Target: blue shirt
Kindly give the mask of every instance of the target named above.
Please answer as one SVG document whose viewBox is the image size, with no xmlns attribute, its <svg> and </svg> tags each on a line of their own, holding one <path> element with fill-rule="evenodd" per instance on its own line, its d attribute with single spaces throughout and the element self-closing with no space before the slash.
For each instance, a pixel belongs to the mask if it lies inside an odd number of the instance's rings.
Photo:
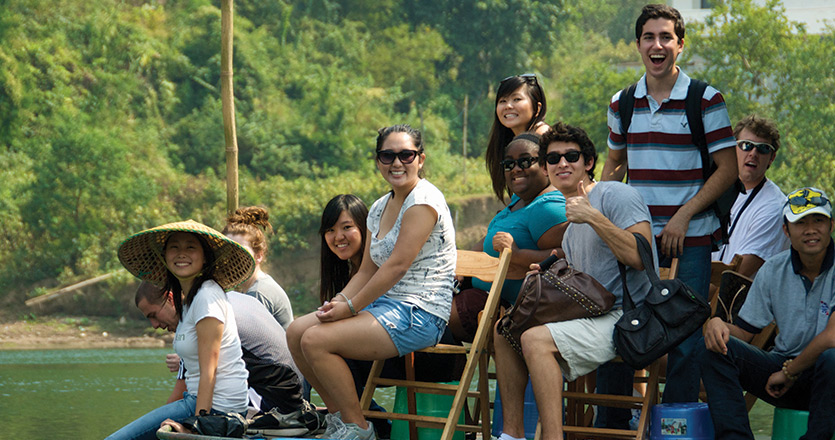
<svg viewBox="0 0 835 440">
<path fill-rule="evenodd" d="M 528 249 L 539 250 L 537 242 L 545 232 L 556 225 L 567 221 L 565 213 L 565 199 L 561 192 L 555 190 L 538 196 L 526 206 L 514 211 L 510 211 L 521 199 L 514 194 L 511 198 L 510 204 L 496 215 L 491 221 L 484 239 L 483 251 L 494 257 L 498 257 L 500 253 L 493 249 L 493 238 L 497 232 L 507 232 L 512 236 L 516 245 L 520 249 Z M 506 279 L 501 292 L 502 298 L 510 303 L 514 303 L 524 280 L 516 280 Z M 491 284 L 473 277 L 473 287 L 487 291 L 491 288 Z"/>
<path fill-rule="evenodd" d="M 833 264 L 835 257 L 835 246 L 830 242 L 819 274 L 812 282 L 800 273 L 802 268 L 797 252 L 792 248 L 776 255 L 766 261 L 757 273 L 748 295 L 735 322 L 739 327 L 751 333 L 757 333 L 774 320 L 780 330 L 775 340 L 774 352 L 790 357 L 795 357 L 825 328 L 835 305 L 835 268 Z"/>
</svg>

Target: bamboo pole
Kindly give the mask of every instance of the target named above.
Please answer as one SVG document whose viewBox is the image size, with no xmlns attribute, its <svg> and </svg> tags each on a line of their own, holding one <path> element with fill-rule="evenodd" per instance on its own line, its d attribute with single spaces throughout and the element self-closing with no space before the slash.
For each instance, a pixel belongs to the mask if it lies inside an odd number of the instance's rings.
<svg viewBox="0 0 835 440">
<path fill-rule="evenodd" d="M 462 154 L 464 163 L 462 168 L 463 170 L 463 182 L 466 186 L 467 178 L 466 170 L 467 150 L 468 122 L 468 94 L 465 96 L 463 112 L 463 125 Z"/>
<path fill-rule="evenodd" d="M 44 302 L 49 301 L 82 288 L 92 285 L 110 278 L 116 274 L 124 271 L 124 268 L 116 271 L 99 276 L 65 287 L 57 289 L 42 295 L 26 300 L 25 305 L 31 307 Z"/>
<path fill-rule="evenodd" d="M 236 135 L 232 61 L 233 55 L 233 0 L 222 0 L 222 37 L 221 60 L 221 86 L 222 108 L 225 142 L 227 178 L 227 212 L 231 214 L 238 208 L 238 149 Z"/>
</svg>

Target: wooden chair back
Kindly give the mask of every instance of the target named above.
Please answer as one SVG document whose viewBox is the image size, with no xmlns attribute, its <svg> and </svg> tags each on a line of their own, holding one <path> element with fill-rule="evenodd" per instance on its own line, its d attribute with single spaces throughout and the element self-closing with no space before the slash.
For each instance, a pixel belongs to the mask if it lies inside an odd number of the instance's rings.
<svg viewBox="0 0 835 440">
<path fill-rule="evenodd" d="M 441 344 L 418 351 L 439 354 L 465 354 L 467 360 L 458 385 L 423 382 L 415 380 L 414 367 L 414 352 L 407 356 L 406 380 L 385 379 L 380 377 L 384 361 L 374 361 L 360 404 L 366 417 L 409 421 L 410 440 L 418 440 L 417 427 L 444 428 L 440 440 L 450 440 L 456 430 L 471 432 L 481 432 L 483 438 L 490 438 L 488 367 L 489 360 L 488 345 L 498 313 L 500 296 L 510 262 L 511 250 L 506 248 L 497 259 L 482 252 L 459 250 L 456 265 L 456 276 L 473 276 L 492 284 L 471 346 L 461 346 Z M 407 396 L 407 407 L 408 413 L 380 412 L 368 410 L 376 388 L 381 385 L 405 387 Z M 448 417 L 436 417 L 417 414 L 415 392 L 450 395 L 454 396 Z M 459 415 L 464 408 L 468 398 L 474 399 L 474 407 L 467 412 L 472 415 L 472 420 L 459 424 Z M 479 379 L 476 391 L 470 391 L 470 385 L 479 366 Z"/>
</svg>

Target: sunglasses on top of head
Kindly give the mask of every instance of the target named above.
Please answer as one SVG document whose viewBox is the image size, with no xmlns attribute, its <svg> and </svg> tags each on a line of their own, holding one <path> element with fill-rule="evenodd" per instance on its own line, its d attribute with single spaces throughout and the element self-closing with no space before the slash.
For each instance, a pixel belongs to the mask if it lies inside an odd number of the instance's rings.
<svg viewBox="0 0 835 440">
<path fill-rule="evenodd" d="M 751 151 L 752 149 L 756 148 L 757 152 L 764 155 L 776 151 L 773 145 L 766 143 L 759 143 L 747 140 L 740 140 L 736 142 L 740 149 L 745 152 Z"/>
<path fill-rule="evenodd" d="M 420 151 L 416 150 L 410 150 L 406 149 L 399 152 L 395 152 L 391 150 L 381 150 L 376 153 L 376 159 L 383 164 L 388 165 L 392 164 L 397 157 L 402 164 L 411 164 L 417 157 Z"/>
<path fill-rule="evenodd" d="M 530 168 L 532 165 L 538 161 L 538 157 L 524 157 L 517 159 L 506 159 L 501 162 L 502 167 L 506 171 L 512 171 L 515 166 L 517 166 L 522 170 Z"/>
<path fill-rule="evenodd" d="M 822 196 L 810 196 L 809 190 L 803 190 L 803 192 L 795 196 L 789 197 L 787 203 L 792 206 L 802 207 L 810 205 L 815 206 L 823 206 L 831 202 L 826 197 Z"/>
<path fill-rule="evenodd" d="M 536 84 L 538 83 L 538 80 L 536 74 L 532 73 L 524 73 L 526 74 L 508 76 L 500 81 L 500 85 L 507 81 L 513 78 L 519 77 L 528 82 L 528 81 L 532 82 Z"/>
<path fill-rule="evenodd" d="M 559 163 L 563 157 L 570 163 L 574 163 L 580 160 L 582 153 L 576 150 L 572 150 L 562 154 L 556 152 L 548 153 L 545 158 L 545 159 L 548 164 L 555 165 Z"/>
</svg>

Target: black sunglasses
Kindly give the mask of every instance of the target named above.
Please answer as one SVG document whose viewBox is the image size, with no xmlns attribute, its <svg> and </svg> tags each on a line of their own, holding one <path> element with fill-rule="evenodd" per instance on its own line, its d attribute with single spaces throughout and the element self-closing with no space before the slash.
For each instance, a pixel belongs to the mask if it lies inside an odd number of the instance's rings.
<svg viewBox="0 0 835 440">
<path fill-rule="evenodd" d="M 580 160 L 582 153 L 576 150 L 572 150 L 562 154 L 554 152 L 550 153 L 546 155 L 545 159 L 548 164 L 555 165 L 559 163 L 564 156 L 566 161 L 570 163 L 574 163 Z"/>
<path fill-rule="evenodd" d="M 738 147 L 743 151 L 748 152 L 755 148 L 759 154 L 768 154 L 776 150 L 774 146 L 768 143 L 759 143 L 747 140 L 741 140 L 737 141 Z"/>
<path fill-rule="evenodd" d="M 395 152 L 391 150 L 381 150 L 377 152 L 376 159 L 383 164 L 388 165 L 392 164 L 397 157 L 403 165 L 408 164 L 413 162 L 419 154 L 419 150 L 410 150 L 406 149 L 399 152 Z"/>
<path fill-rule="evenodd" d="M 531 167 L 533 163 L 535 163 L 538 161 L 538 157 L 524 157 L 517 159 L 506 159 L 501 162 L 501 164 L 505 171 L 512 171 L 514 167 L 518 165 L 520 169 L 527 169 Z"/>
<path fill-rule="evenodd" d="M 531 79 L 533 83 L 538 83 L 538 80 L 536 74 L 532 73 L 524 73 L 526 74 L 508 76 L 500 81 L 500 85 L 501 84 L 513 78 L 519 77 L 524 79 L 526 81 L 531 81 Z"/>
<path fill-rule="evenodd" d="M 804 189 L 800 195 L 794 196 L 788 198 L 788 204 L 792 206 L 796 206 L 801 207 L 809 205 L 818 206 L 823 206 L 831 202 L 826 197 L 820 196 L 815 196 L 809 197 L 809 190 Z"/>
</svg>

